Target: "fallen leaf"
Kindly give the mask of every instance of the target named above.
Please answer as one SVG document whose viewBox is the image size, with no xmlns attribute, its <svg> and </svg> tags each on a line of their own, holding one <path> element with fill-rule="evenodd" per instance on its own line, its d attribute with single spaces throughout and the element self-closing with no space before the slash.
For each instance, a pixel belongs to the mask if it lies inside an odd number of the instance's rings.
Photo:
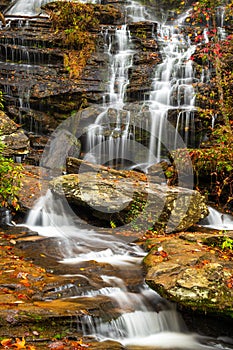
<svg viewBox="0 0 233 350">
<path fill-rule="evenodd" d="M 20 280 L 20 283 L 24 285 L 26 287 L 30 287 L 31 284 L 30 283 L 28 280 Z"/>
<path fill-rule="evenodd" d="M 2 346 L 7 348 L 11 346 L 12 344 L 12 339 L 8 338 L 10 339 L 3 339 L 1 342 L 1 344 Z"/>
<path fill-rule="evenodd" d="M 16 338 L 16 343 L 12 344 L 12 346 L 16 347 L 18 349 L 24 349 L 26 348 L 25 345 L 26 342 L 24 336 L 21 341 L 19 338 Z"/>
</svg>

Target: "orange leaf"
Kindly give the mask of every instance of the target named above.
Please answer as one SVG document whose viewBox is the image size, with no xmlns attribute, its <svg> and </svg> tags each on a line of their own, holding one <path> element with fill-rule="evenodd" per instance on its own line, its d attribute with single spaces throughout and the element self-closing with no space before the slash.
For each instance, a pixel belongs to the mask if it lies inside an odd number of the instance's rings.
<svg viewBox="0 0 233 350">
<path fill-rule="evenodd" d="M 4 339 L 1 341 L 1 345 L 4 347 L 8 347 L 12 345 L 12 339 Z"/>
<path fill-rule="evenodd" d="M 29 287 L 31 285 L 29 281 L 27 280 L 20 280 L 20 283 L 24 285 L 25 287 Z"/>
<path fill-rule="evenodd" d="M 17 349 L 23 349 L 27 348 L 25 346 L 25 342 L 26 344 L 24 337 L 23 337 L 21 341 L 19 338 L 16 338 L 16 343 L 15 343 L 11 346 L 15 346 Z"/>
<path fill-rule="evenodd" d="M 29 297 L 25 294 L 20 293 L 16 296 L 20 299 L 29 299 Z"/>
</svg>

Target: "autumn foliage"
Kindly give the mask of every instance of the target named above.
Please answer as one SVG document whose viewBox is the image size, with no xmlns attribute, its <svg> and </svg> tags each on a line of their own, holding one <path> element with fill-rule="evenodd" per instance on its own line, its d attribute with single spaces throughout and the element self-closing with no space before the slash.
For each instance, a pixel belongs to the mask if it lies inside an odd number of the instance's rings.
<svg viewBox="0 0 233 350">
<path fill-rule="evenodd" d="M 208 191 L 209 199 L 214 201 L 227 209 L 231 208 L 233 201 L 233 156 L 232 152 L 233 146 L 233 135 L 232 131 L 233 119 L 233 97 L 232 93 L 233 83 L 233 37 L 231 33 L 233 26 L 233 2 L 221 0 L 201 0 L 192 4 L 190 15 L 187 19 L 187 24 L 190 24 L 196 28 L 195 32 L 190 29 L 189 36 L 196 46 L 196 50 L 194 54 L 191 58 L 193 60 L 196 74 L 201 82 L 194 84 L 196 91 L 196 103 L 198 107 L 199 117 L 203 124 L 207 138 L 202 144 L 200 149 L 192 150 L 190 154 L 192 159 L 197 181 L 197 188 L 203 190 L 199 187 L 204 180 L 204 185 Z"/>
<path fill-rule="evenodd" d="M 62 340 L 57 340 L 55 339 L 50 342 L 47 346 L 48 349 L 59 350 L 78 350 L 85 349 L 89 348 L 89 344 L 83 342 L 82 339 L 78 340 L 70 340 L 65 338 Z M 36 347 L 32 345 L 27 344 L 27 343 L 24 337 L 22 337 L 22 339 L 18 338 L 14 339 L 10 338 L 3 339 L 1 342 L 2 347 L 5 349 L 12 349 L 19 350 L 23 349 L 32 350 L 36 350 Z"/>
<path fill-rule="evenodd" d="M 78 78 L 86 64 L 88 59 L 96 48 L 96 32 L 99 28 L 100 18 L 103 20 L 105 16 L 104 11 L 105 6 L 97 4 L 79 3 L 73 2 L 64 2 L 50 3 L 45 6 L 46 11 L 49 13 L 52 24 L 57 34 L 62 40 L 63 45 L 69 49 L 64 56 L 64 64 L 69 73 L 71 78 Z M 107 9 L 110 17 L 118 16 L 118 12 L 115 8 L 108 5 Z"/>
</svg>

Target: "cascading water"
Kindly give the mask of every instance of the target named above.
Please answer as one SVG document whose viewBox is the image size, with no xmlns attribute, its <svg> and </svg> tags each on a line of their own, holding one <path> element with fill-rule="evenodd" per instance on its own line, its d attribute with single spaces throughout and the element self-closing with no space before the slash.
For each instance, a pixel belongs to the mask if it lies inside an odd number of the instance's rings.
<svg viewBox="0 0 233 350">
<path fill-rule="evenodd" d="M 87 154 L 85 159 L 89 160 L 90 159 L 96 163 L 101 164 L 108 162 L 109 165 L 113 165 L 120 160 L 121 167 L 124 167 L 124 160 L 130 159 L 128 152 L 132 153 L 132 148 L 128 145 L 133 137 L 133 133 L 131 132 L 130 113 L 122 110 L 124 105 L 125 91 L 128 82 L 128 73 L 133 64 L 133 56 L 135 51 L 130 48 L 132 46 L 129 29 L 127 29 L 127 25 L 123 25 L 119 28 L 116 28 L 115 32 L 111 34 L 107 32 L 104 36 L 107 42 L 106 49 L 110 64 L 109 77 L 109 81 L 104 98 L 104 106 L 108 101 L 108 104 L 105 111 L 98 116 L 94 124 L 90 125 L 87 133 L 86 152 Z"/>
<path fill-rule="evenodd" d="M 50 0 L 37 0 L 33 1 L 27 0 L 18 0 L 20 1 L 13 2 L 13 3 L 6 11 L 6 15 L 8 16 L 12 15 L 17 16 L 36 16 L 42 13 L 41 6 L 42 6 L 52 1 Z"/>
<path fill-rule="evenodd" d="M 17 122 L 22 125 L 28 124 L 29 131 L 37 134 L 41 132 L 40 117 L 38 119 L 33 115 L 31 103 L 31 97 L 35 83 L 39 76 L 44 73 L 45 68 L 48 72 L 53 73 L 59 63 L 59 57 L 51 63 L 51 53 L 45 53 L 47 46 L 46 40 L 36 38 L 36 32 L 34 29 L 38 30 L 38 25 L 42 27 L 41 31 L 48 32 L 50 25 L 47 20 L 48 16 L 40 7 L 51 1 L 43 0 L 29 1 L 12 1 L 4 13 L 6 24 L 2 29 L 0 41 L 0 61 L 1 71 L 3 72 L 1 81 L 2 89 L 7 98 L 6 99 L 15 105 L 15 109 L 17 116 Z M 51 67 L 45 67 L 46 63 Z"/>
<path fill-rule="evenodd" d="M 125 102 L 125 93 L 128 82 L 128 76 L 135 52 L 132 48 L 129 31 L 126 25 L 116 30 L 115 37 L 117 51 L 112 50 L 113 39 L 108 37 L 107 51 L 110 57 L 110 63 L 109 84 L 107 90 L 108 98 L 104 97 L 104 102 L 108 101 L 105 111 L 98 116 L 94 124 L 90 125 L 87 135 L 86 160 L 91 159 L 100 164 L 104 164 L 109 159 L 109 164 L 121 167 L 127 167 L 125 160 L 130 159 L 131 154 L 139 153 L 132 147 L 136 144 L 130 141 L 135 139 L 135 128 L 149 131 L 149 138 L 147 155 L 143 152 L 142 161 L 142 167 L 145 171 L 150 165 L 161 161 L 162 158 L 166 158 L 167 152 L 181 147 L 189 145 L 194 146 L 194 130 L 195 94 L 192 84 L 195 79 L 190 58 L 195 49 L 184 36 L 179 28 L 179 21 L 173 25 L 158 25 L 157 36 L 162 56 L 162 63 L 157 66 L 150 95 L 146 102 L 141 101 L 141 114 L 144 109 L 149 110 L 147 117 L 141 117 L 144 123 L 135 120 L 134 116 L 127 109 Z M 133 1 L 127 7 L 127 13 L 131 21 L 151 19 L 149 14 Z M 169 120 L 170 115 L 178 115 L 174 130 Z M 131 158 L 133 165 L 137 165 L 141 162 Z"/>
<path fill-rule="evenodd" d="M 233 230 L 233 217 L 230 215 L 224 214 L 215 209 L 211 207 L 208 207 L 209 211 L 209 215 L 203 220 L 199 223 L 201 225 L 208 228 L 212 228 L 218 230 Z"/>
<path fill-rule="evenodd" d="M 156 70 L 152 89 L 149 100 L 151 116 L 151 123 L 152 135 L 149 148 L 150 154 L 156 154 L 157 161 L 161 161 L 161 151 L 162 142 L 166 144 L 169 150 L 179 148 L 179 144 L 177 141 L 177 135 L 181 134 L 186 145 L 190 142 L 190 139 L 194 139 L 190 133 L 194 126 L 194 117 L 193 112 L 195 109 L 194 105 L 195 97 L 194 90 L 192 85 L 194 77 L 190 58 L 195 50 L 195 46 L 191 46 L 189 42 L 185 41 L 184 37 L 180 31 L 178 25 L 167 26 L 165 25 L 160 25 L 158 35 L 163 58 L 163 61 Z M 173 145 L 168 139 L 172 137 L 167 132 L 167 122 L 170 112 L 174 111 L 178 114 L 176 125 L 176 131 L 174 134 Z M 149 163 L 152 163 L 149 157 Z"/>
<path fill-rule="evenodd" d="M 73 288 L 75 293 L 72 298 L 82 299 L 100 296 L 110 300 L 115 313 L 100 317 L 85 315 L 79 320 L 78 330 L 85 335 L 92 335 L 101 341 L 107 338 L 115 339 L 122 343 L 126 348 L 135 349 L 146 348 L 153 349 L 157 348 L 194 350 L 209 349 L 219 349 L 219 344 L 215 341 L 188 332 L 182 319 L 173 306 L 168 303 L 144 284 L 142 273 L 139 266 L 145 253 L 136 245 L 126 243 L 123 237 L 110 235 L 93 229 L 85 228 L 82 221 L 78 219 L 62 200 L 55 199 L 49 190 L 46 195 L 41 198 L 29 215 L 27 222 L 28 227 L 42 235 L 56 238 L 54 252 L 54 259 L 59 250 L 59 263 L 63 265 L 70 277 L 75 276 L 68 272 L 71 266 L 73 272 L 77 267 L 76 274 L 80 275 L 82 270 L 80 266 L 84 263 L 93 266 L 94 261 L 103 272 L 99 277 L 100 284 L 87 292 L 81 292 L 70 283 L 66 285 L 68 289 Z M 154 79 L 153 89 L 146 103 L 149 107 L 148 123 L 150 124 L 151 134 L 147 156 L 143 153 L 142 159 L 147 165 L 161 159 L 161 139 L 169 144 L 168 137 L 165 133 L 164 127 L 170 110 L 181 110 L 175 130 L 180 128 L 179 121 L 185 125 L 185 133 L 190 126 L 194 105 L 194 96 L 192 88 L 192 69 L 191 64 L 186 62 L 195 48 L 187 48 L 184 39 L 179 31 L 171 26 L 161 26 L 160 32 L 161 44 L 163 48 L 163 63 L 159 66 Z M 125 25 L 116 30 L 117 52 L 111 53 L 112 40 L 109 39 L 108 51 L 110 59 L 110 74 L 108 87 L 105 96 L 106 111 L 99 115 L 94 125 L 90 126 L 87 133 L 88 137 L 87 154 L 101 164 L 116 159 L 132 159 L 132 155 L 127 154 L 130 148 L 131 153 L 140 153 L 131 148 L 134 137 L 134 126 L 129 112 L 123 109 L 124 105 L 125 88 L 128 81 L 128 71 L 132 65 L 133 49 L 131 48 L 130 35 Z M 14 5 L 19 7 L 21 12 L 25 15 L 31 14 L 41 2 L 36 1 L 26 2 L 27 6 L 30 2 L 30 8 L 24 7 L 25 1 L 19 1 Z M 87 276 L 83 272 L 82 277 L 88 279 L 91 286 L 97 285 L 92 276 Z M 124 279 L 129 273 L 137 276 L 130 284 Z M 136 18 L 142 19 L 143 13 L 142 8 Z M 177 147 L 178 140 L 173 139 L 173 149 Z M 231 349 L 226 346 L 220 345 L 224 349 Z M 112 115 L 115 123 L 110 123 Z M 132 3 L 131 9 L 137 3 Z M 185 141 L 190 136 L 185 135 Z"/>
<path fill-rule="evenodd" d="M 42 235 L 57 238 L 53 243 L 54 258 L 56 259 L 59 251 L 60 259 L 59 263 L 63 265 L 66 271 L 65 275 L 73 279 L 77 276 L 85 278 L 93 288 L 83 292 L 72 283 L 55 290 L 54 293 L 65 293 L 64 289 L 69 289 L 73 301 L 77 300 L 81 306 L 84 300 L 101 296 L 103 305 L 105 300 L 108 304 L 108 308 L 104 317 L 85 315 L 78 318 L 77 331 L 87 336 L 92 336 L 101 341 L 108 339 L 117 340 L 127 348 L 134 349 L 163 349 L 176 350 L 180 349 L 191 350 L 213 350 L 219 348 L 216 340 L 189 333 L 182 318 L 173 306 L 145 285 L 140 269 L 141 260 L 145 253 L 136 244 L 127 244 L 123 238 L 83 228 L 81 223 L 77 223 L 76 219 L 61 200 L 54 198 L 49 190 L 46 195 L 40 199 L 34 210 L 30 212 L 27 222 L 27 226 Z M 97 287 L 95 272 L 93 276 L 82 271 L 87 264 L 91 265 L 91 270 L 99 264 L 102 273 L 99 277 Z M 133 279 L 130 283 L 128 276 L 129 272 Z M 223 349 L 232 349 L 225 345 L 221 345 Z M 73 272 L 69 273 L 71 266 Z M 109 300 L 111 300 L 111 306 L 109 306 Z M 50 300 L 51 296 L 46 299 Z"/>
</svg>

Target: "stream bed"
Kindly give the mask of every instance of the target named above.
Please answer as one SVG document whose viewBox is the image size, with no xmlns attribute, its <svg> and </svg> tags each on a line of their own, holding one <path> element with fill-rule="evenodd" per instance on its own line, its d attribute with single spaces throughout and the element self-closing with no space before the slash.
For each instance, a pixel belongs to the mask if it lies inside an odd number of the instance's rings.
<svg viewBox="0 0 233 350">
<path fill-rule="evenodd" d="M 124 230 L 119 236 L 111 234 L 111 230 L 103 229 L 90 230 L 74 216 L 67 212 L 61 201 L 53 198 L 53 194 L 49 192 L 41 198 L 29 215 L 25 225 L 31 231 L 17 241 L 18 248 L 22 249 L 28 258 L 45 269 L 49 273 L 60 278 L 58 282 L 46 285 L 41 292 L 33 296 L 34 301 L 38 300 L 46 304 L 60 302 L 56 305 L 72 305 L 72 319 L 76 313 L 76 320 L 71 321 L 77 332 L 81 337 L 91 337 L 104 345 L 104 341 L 116 341 L 123 345 L 125 349 L 168 349 L 172 350 L 181 349 L 191 350 L 206 349 L 232 349 L 231 343 L 232 339 L 218 335 L 219 340 L 214 337 L 201 335 L 194 331 L 190 332 L 180 312 L 176 310 L 176 305 L 165 300 L 147 286 L 144 281 L 144 272 L 142 266 L 142 260 L 146 253 L 140 246 L 140 240 L 124 235 Z"/>
</svg>

